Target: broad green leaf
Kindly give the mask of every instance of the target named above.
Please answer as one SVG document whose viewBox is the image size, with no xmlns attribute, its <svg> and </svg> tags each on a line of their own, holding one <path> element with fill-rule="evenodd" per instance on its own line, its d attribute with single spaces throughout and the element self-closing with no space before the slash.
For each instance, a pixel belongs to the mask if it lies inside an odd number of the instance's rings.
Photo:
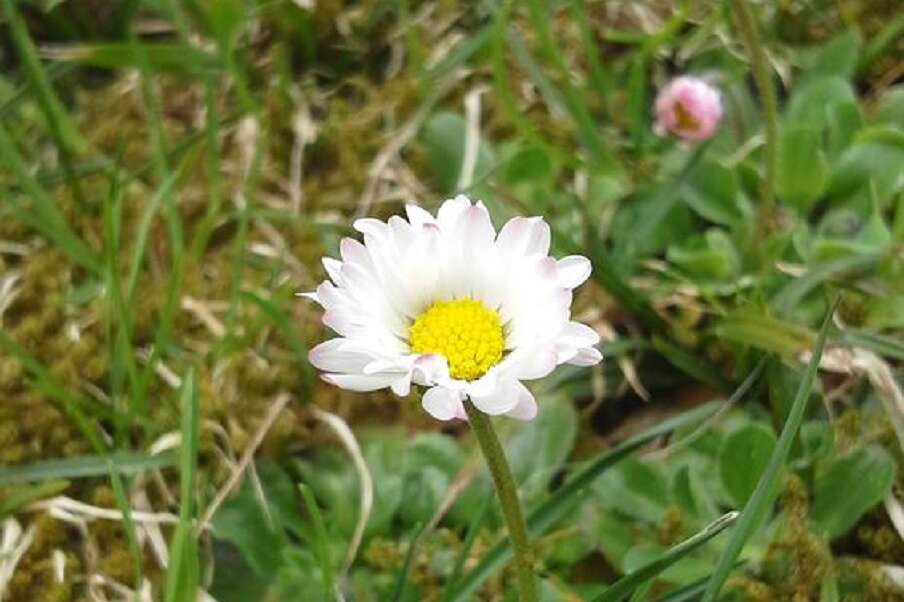
<svg viewBox="0 0 904 602">
<path fill-rule="evenodd" d="M 805 78 L 810 78 L 818 76 L 835 76 L 845 79 L 852 79 L 857 66 L 861 41 L 858 31 L 853 28 L 836 35 L 823 45 L 817 48 L 803 50 L 799 53 L 801 66 Z"/>
<path fill-rule="evenodd" d="M 542 410 L 535 419 L 525 426 L 518 429 L 505 445 L 506 453 L 509 458 L 522 498 L 528 506 L 535 499 L 546 492 L 548 483 L 571 453 L 577 430 L 577 415 L 570 400 L 559 396 L 550 396 L 538 401 Z"/>
<path fill-rule="evenodd" d="M 735 431 L 725 437 L 719 456 L 721 482 L 738 508 L 745 505 L 755 489 L 775 447 L 776 438 L 771 429 L 761 423 L 753 422 Z"/>
<path fill-rule="evenodd" d="M 820 131 L 812 127 L 792 125 L 786 123 L 781 129 L 778 145 L 778 168 L 776 182 L 776 193 L 781 200 L 803 212 L 807 211 L 816 202 L 826 189 L 829 177 L 829 167 L 822 148 Z"/>
<path fill-rule="evenodd" d="M 608 508 L 601 508 L 592 500 L 586 503 L 592 511 L 591 516 L 590 531 L 592 539 L 608 562 L 615 567 L 622 567 L 626 553 L 637 543 L 639 528 L 631 520 L 619 515 Z"/>
<path fill-rule="evenodd" d="M 852 255 L 868 256 L 880 254 L 888 248 L 892 241 L 891 233 L 879 210 L 874 209 L 865 220 L 853 212 L 842 209 L 829 213 L 820 225 L 819 235 L 812 241 L 808 259 L 821 262 L 839 259 Z"/>
<path fill-rule="evenodd" d="M 870 123 L 876 125 L 885 125 L 894 126 L 904 130 L 904 85 L 900 84 L 884 91 L 878 102 L 876 109 L 870 119 Z"/>
<path fill-rule="evenodd" d="M 594 486 L 594 490 L 601 504 L 626 516 L 652 524 L 658 523 L 662 518 L 668 505 L 668 480 L 661 466 L 631 457 L 625 460 L 602 476 Z"/>
<path fill-rule="evenodd" d="M 798 85 L 793 90 L 784 117 L 783 122 L 787 124 L 793 124 L 799 127 L 811 127 L 821 132 L 829 123 L 832 108 L 840 103 L 856 102 L 857 98 L 850 83 L 843 78 L 835 76 L 820 76 Z"/>
<path fill-rule="evenodd" d="M 896 469 L 895 463 L 889 453 L 877 446 L 868 446 L 835 459 L 822 474 L 817 475 L 813 490 L 814 500 L 810 516 L 820 530 L 835 538 L 845 534 L 865 513 L 882 500 L 894 481 Z"/>
<path fill-rule="evenodd" d="M 700 216 L 714 223 L 731 227 L 739 225 L 744 218 L 746 205 L 740 192 L 736 172 L 715 161 L 705 160 L 692 170 L 688 177 L 687 181 L 681 189 L 681 194 L 685 202 Z"/>
<path fill-rule="evenodd" d="M 439 192 L 443 194 L 451 194 L 456 192 L 464 158 L 466 130 L 466 122 L 461 116 L 446 112 L 440 112 L 431 116 L 424 124 L 419 135 L 426 149 L 428 161 L 436 181 Z M 489 172 L 496 163 L 496 154 L 485 139 L 481 137 L 474 172 L 475 180 Z"/>
<path fill-rule="evenodd" d="M 880 207 L 884 209 L 891 199 L 904 185 L 904 170 L 900 169 L 904 162 L 904 144 L 898 143 L 896 139 L 876 137 L 868 140 L 860 139 L 847 149 L 838 160 L 832 171 L 830 184 L 826 194 L 831 201 L 838 204 L 848 202 L 852 198 L 861 198 L 863 206 L 868 206 L 869 195 L 874 193 Z"/>
<path fill-rule="evenodd" d="M 785 321 L 754 309 L 745 309 L 732 313 L 724 318 L 715 326 L 716 335 L 742 344 L 785 355 L 798 353 L 807 347 L 813 338 L 812 333 L 807 329 L 797 324 Z"/>
<path fill-rule="evenodd" d="M 735 278 L 740 271 L 741 261 L 733 241 L 723 230 L 716 228 L 709 228 L 702 236 L 694 235 L 681 244 L 673 245 L 668 248 L 666 256 L 669 261 L 690 275 L 704 280 L 715 281 L 722 281 Z"/>
</svg>

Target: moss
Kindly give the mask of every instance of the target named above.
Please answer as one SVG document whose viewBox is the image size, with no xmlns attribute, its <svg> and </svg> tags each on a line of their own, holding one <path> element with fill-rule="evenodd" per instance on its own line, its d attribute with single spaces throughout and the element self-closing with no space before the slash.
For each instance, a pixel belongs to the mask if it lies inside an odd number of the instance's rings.
<svg viewBox="0 0 904 602">
<path fill-rule="evenodd" d="M 82 571 L 82 565 L 79 556 L 69 549 L 72 541 L 77 541 L 77 534 L 70 533 L 67 527 L 61 522 L 45 514 L 31 515 L 31 521 L 23 525 L 24 528 L 34 527 L 34 538 L 31 545 L 22 559 L 9 585 L 8 600 L 14 601 L 45 602 L 68 602 L 75 599 L 83 587 L 76 583 L 76 578 Z M 65 568 L 63 581 L 58 583 L 53 560 L 54 550 L 62 550 L 65 555 Z"/>
<path fill-rule="evenodd" d="M 772 587 L 778 599 L 796 601 L 818 599 L 824 577 L 833 569 L 833 558 L 827 541 L 808 530 L 808 492 L 802 480 L 792 473 L 786 477 L 781 498 L 782 516 L 778 536 L 768 547 L 764 564 L 764 580 Z"/>
</svg>

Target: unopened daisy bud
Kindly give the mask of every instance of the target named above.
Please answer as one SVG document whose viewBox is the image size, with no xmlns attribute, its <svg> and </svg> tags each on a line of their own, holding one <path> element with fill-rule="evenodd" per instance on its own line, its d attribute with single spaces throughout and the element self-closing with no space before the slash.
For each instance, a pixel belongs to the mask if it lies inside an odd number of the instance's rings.
<svg viewBox="0 0 904 602">
<path fill-rule="evenodd" d="M 515 217 L 497 233 L 483 204 L 461 196 L 443 203 L 435 216 L 416 206 L 407 206 L 407 220 L 396 215 L 385 222 L 370 218 L 357 221 L 353 226 L 363 234 L 363 243 L 347 237 L 340 244 L 341 259 L 323 259 L 329 279 L 307 296 L 324 307 L 323 322 L 339 335 L 316 346 L 308 356 L 326 382 L 359 392 L 388 388 L 400 396 L 408 395 L 413 383 L 427 388 L 422 400 L 423 409 L 440 420 L 467 417 L 462 402 L 468 398 L 479 411 L 529 420 L 537 414 L 537 403 L 522 381 L 544 377 L 561 363 L 590 366 L 601 360 L 598 334 L 589 327 L 571 319 L 572 291 L 590 276 L 591 266 L 588 259 L 574 255 L 557 260 L 550 256 L 550 228 L 541 217 Z"/>
<path fill-rule="evenodd" d="M 712 137 L 722 117 L 720 94 L 718 90 L 700 78 L 688 76 L 681 76 L 669 82 L 658 94 L 655 103 L 656 122 L 654 126 L 655 133 L 660 136 L 671 134 L 688 141 L 700 141 Z"/>
</svg>

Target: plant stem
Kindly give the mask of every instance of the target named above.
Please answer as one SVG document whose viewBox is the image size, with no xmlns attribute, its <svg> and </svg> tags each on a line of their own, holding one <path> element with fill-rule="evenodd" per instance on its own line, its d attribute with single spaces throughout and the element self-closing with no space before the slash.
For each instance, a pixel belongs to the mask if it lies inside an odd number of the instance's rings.
<svg viewBox="0 0 904 602">
<path fill-rule="evenodd" d="M 533 567 L 533 558 L 528 539 L 527 531 L 516 492 L 516 485 L 501 445 L 488 416 L 473 406 L 472 402 L 465 400 L 464 404 L 472 430 L 477 439 L 491 474 L 511 541 L 518 584 L 520 602 L 536 602 L 537 598 Z"/>
<path fill-rule="evenodd" d="M 759 241 L 768 233 L 773 205 L 775 176 L 777 168 L 777 108 L 775 95 L 769 73 L 766 54 L 760 36 L 756 20 L 747 0 L 732 0 L 731 4 L 736 17 L 739 33 L 748 49 L 753 77 L 759 92 L 765 131 L 765 142 L 764 155 L 765 165 L 764 174 L 760 187 L 760 200 L 754 240 Z"/>
</svg>

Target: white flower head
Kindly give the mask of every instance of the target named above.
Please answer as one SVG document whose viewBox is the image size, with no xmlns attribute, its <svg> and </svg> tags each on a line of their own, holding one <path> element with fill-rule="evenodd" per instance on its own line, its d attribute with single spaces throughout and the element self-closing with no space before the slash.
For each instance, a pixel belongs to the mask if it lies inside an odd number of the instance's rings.
<svg viewBox="0 0 904 602">
<path fill-rule="evenodd" d="M 421 401 L 425 410 L 438 419 L 467 418 L 462 403 L 466 397 L 482 412 L 529 420 L 537 414 L 536 401 L 521 381 L 542 378 L 563 362 L 586 367 L 600 362 L 599 335 L 590 327 L 571 320 L 572 291 L 590 276 L 591 264 L 584 256 L 569 256 L 557 261 L 549 256 L 550 228 L 541 217 L 516 217 L 508 221 L 497 235 L 484 204 L 459 196 L 443 203 L 435 217 L 417 206 L 406 207 L 407 220 L 395 215 L 386 222 L 370 218 L 355 221 L 354 228 L 363 234 L 364 243 L 346 237 L 340 244 L 341 260 L 324 258 L 323 262 L 330 279 L 320 284 L 315 292 L 304 294 L 324 307 L 323 322 L 340 336 L 317 345 L 308 357 L 327 382 L 349 390 L 370 391 L 388 387 L 400 397 L 409 394 L 411 382 L 428 388 Z"/>
</svg>

